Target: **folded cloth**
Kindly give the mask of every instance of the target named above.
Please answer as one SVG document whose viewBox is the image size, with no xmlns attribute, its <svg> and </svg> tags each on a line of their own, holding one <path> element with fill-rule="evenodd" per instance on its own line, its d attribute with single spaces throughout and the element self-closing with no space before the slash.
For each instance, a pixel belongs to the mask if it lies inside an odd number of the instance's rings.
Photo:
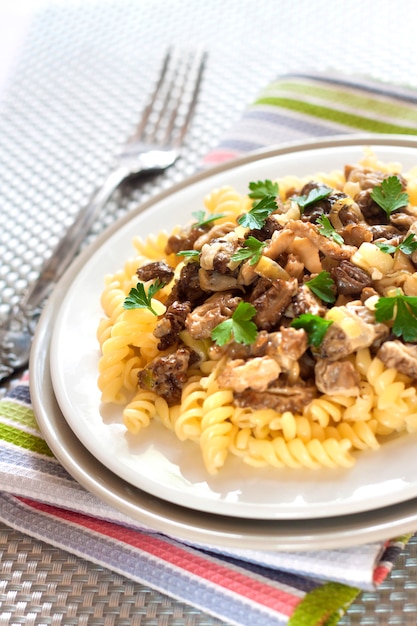
<svg viewBox="0 0 417 626">
<path fill-rule="evenodd" d="M 220 548 L 187 544 L 144 527 L 87 492 L 64 470 L 48 448 L 37 425 L 31 405 L 27 376 L 16 384 L 0 402 L 0 520 L 12 527 L 138 581 L 236 626 L 263 625 L 313 626 L 336 624 L 346 608 L 362 590 L 374 589 L 385 579 L 409 536 L 359 546 L 354 548 L 290 553 Z M 270 144 L 363 130 L 417 135 L 417 97 L 413 92 L 376 83 L 316 75 L 295 75 L 282 78 L 267 88 L 205 161 L 209 165 Z"/>
<path fill-rule="evenodd" d="M 64 469 L 51 453 L 41 435 L 31 405 L 27 376 L 16 384 L 0 402 L 0 519 L 11 527 L 101 565 L 176 598 L 237 626 L 293 624 L 322 624 L 323 615 L 331 615 L 335 620 L 362 589 L 373 589 L 387 576 L 399 551 L 404 547 L 407 537 L 385 542 L 377 542 L 349 549 L 286 553 L 232 549 L 228 550 L 189 545 L 140 525 L 130 518 L 101 501 L 81 487 Z"/>
<path fill-rule="evenodd" d="M 205 159 L 206 165 L 222 162 L 239 156 L 247 152 L 257 150 L 271 145 L 337 135 L 368 132 L 409 135 L 417 135 L 417 93 L 410 89 L 352 76 L 343 76 L 327 73 L 293 74 L 281 77 L 266 87 L 238 121 L 225 135 L 217 147 L 209 153 Z"/>
</svg>

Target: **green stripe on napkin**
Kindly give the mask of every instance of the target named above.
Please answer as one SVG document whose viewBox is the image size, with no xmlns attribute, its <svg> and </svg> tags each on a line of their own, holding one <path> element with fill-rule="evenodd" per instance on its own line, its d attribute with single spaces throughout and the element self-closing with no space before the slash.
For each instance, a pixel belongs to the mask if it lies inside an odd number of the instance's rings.
<svg viewBox="0 0 417 626">
<path fill-rule="evenodd" d="M 277 106 L 313 117 L 324 120 L 341 124 L 369 132 L 378 133 L 413 135 L 417 134 L 417 128 L 408 127 L 365 117 L 340 110 L 289 98 L 275 97 L 261 97 L 255 103 L 255 105 L 263 104 Z"/>
<path fill-rule="evenodd" d="M 17 429 L 12 426 L 2 423 L 0 423 L 0 439 L 6 442 L 42 455 L 53 457 L 53 455 L 49 448 L 43 439 L 27 432 Z"/>
<path fill-rule="evenodd" d="M 388 99 L 384 100 L 377 98 L 370 94 L 362 95 L 357 92 L 341 89 L 337 87 L 331 88 L 322 86 L 319 84 L 311 84 L 307 82 L 289 81 L 282 81 L 273 83 L 261 93 L 260 100 L 270 97 L 275 98 L 283 97 L 295 95 L 305 102 L 304 96 L 311 101 L 311 97 L 326 102 L 330 105 L 341 105 L 365 112 L 365 111 L 373 116 L 391 117 L 405 121 L 417 122 L 417 111 L 414 104 L 409 106 L 405 104 L 394 101 Z"/>
<path fill-rule="evenodd" d="M 396 135 L 417 136 L 417 90 L 401 86 L 389 85 L 381 81 L 347 75 L 343 76 L 320 72 L 309 74 L 288 74 L 277 79 L 264 88 L 238 121 L 224 137 L 216 149 L 206 157 L 204 164 L 210 166 L 255 150 L 259 150 L 268 146 L 314 139 L 322 137 L 360 132 Z"/>
<path fill-rule="evenodd" d="M 338 583 L 329 582 L 309 592 L 298 605 L 288 621 L 288 626 L 335 626 L 338 622 L 345 611 L 360 593 L 359 589 Z"/>
<path fill-rule="evenodd" d="M 37 423 L 32 409 L 26 406 L 20 405 L 16 402 L 7 401 L 6 399 L 1 402 L 1 416 L 7 417 L 15 422 L 33 430 L 40 433 L 40 431 Z"/>
</svg>

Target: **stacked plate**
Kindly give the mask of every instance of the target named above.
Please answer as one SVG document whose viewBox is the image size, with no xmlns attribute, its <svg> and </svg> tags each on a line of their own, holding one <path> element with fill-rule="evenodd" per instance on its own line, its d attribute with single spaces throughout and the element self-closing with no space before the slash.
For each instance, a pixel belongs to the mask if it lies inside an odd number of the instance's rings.
<svg viewBox="0 0 417 626">
<path fill-rule="evenodd" d="M 344 547 L 381 539 L 412 531 L 417 527 L 417 476 L 416 455 L 417 435 L 402 435 L 387 442 L 376 452 L 360 452 L 354 468 L 333 470 L 253 469 L 234 457 L 217 476 L 211 476 L 205 471 L 197 444 L 180 441 L 156 420 L 137 436 L 127 433 L 121 419 L 121 407 L 101 407 L 97 379 L 99 352 L 96 331 L 101 315 L 100 296 L 106 275 L 123 267 L 135 236 L 143 237 L 188 222 L 193 212 L 202 209 L 204 196 L 214 189 L 228 184 L 246 194 L 249 181 L 279 178 L 291 174 L 299 176 L 342 169 L 346 163 L 357 163 L 368 144 L 383 162 L 402 162 L 404 172 L 417 165 L 417 141 L 403 137 L 351 136 L 264 151 L 202 173 L 151 200 L 120 221 L 76 259 L 53 293 L 39 323 L 31 358 L 31 395 L 40 428 L 54 454 L 76 480 L 100 498 L 146 526 L 183 540 L 220 546 L 286 550 Z"/>
</svg>

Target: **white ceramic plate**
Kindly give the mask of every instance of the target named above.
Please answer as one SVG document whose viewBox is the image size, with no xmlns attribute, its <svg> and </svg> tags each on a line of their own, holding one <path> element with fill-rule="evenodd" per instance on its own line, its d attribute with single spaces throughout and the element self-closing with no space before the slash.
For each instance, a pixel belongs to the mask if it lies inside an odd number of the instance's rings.
<svg viewBox="0 0 417 626">
<path fill-rule="evenodd" d="M 72 267 L 51 298 L 41 318 L 33 346 L 30 367 L 31 397 L 39 426 L 50 448 L 60 462 L 79 483 L 103 501 L 147 527 L 187 542 L 198 543 L 215 547 L 289 551 L 296 550 L 339 549 L 382 540 L 415 531 L 417 525 L 417 499 L 405 501 L 396 505 L 354 515 L 302 520 L 255 520 L 215 515 L 182 507 L 157 498 L 131 485 L 116 475 L 98 461 L 80 442 L 68 425 L 58 406 L 53 390 L 50 372 L 50 349 L 51 331 L 60 302 L 63 295 L 82 264 L 82 257 Z"/>
<path fill-rule="evenodd" d="M 51 298 L 41 318 L 33 346 L 30 367 L 31 396 L 38 423 L 48 445 L 59 461 L 78 482 L 103 501 L 140 523 L 154 530 L 187 542 L 198 543 L 215 547 L 289 551 L 296 550 L 339 549 L 376 541 L 380 541 L 414 531 L 417 526 L 417 499 L 406 501 L 393 506 L 359 514 L 307 520 L 254 520 L 215 515 L 182 507 L 157 498 L 131 485 L 116 475 L 98 461 L 80 442 L 68 425 L 58 406 L 53 390 L 50 372 L 50 350 L 51 330 L 63 294 L 83 263 L 79 260 L 72 267 Z"/>
<path fill-rule="evenodd" d="M 122 267 L 132 247 L 131 242 L 135 235 L 146 236 L 188 221 L 192 212 L 201 209 L 204 195 L 214 188 L 230 183 L 241 192 L 247 191 L 249 181 L 294 174 L 299 176 L 342 168 L 347 163 L 355 163 L 363 154 L 363 146 L 372 144 L 378 157 L 385 161 L 401 161 L 405 170 L 417 164 L 417 141 L 398 138 L 356 138 L 351 137 L 282 148 L 246 158 L 201 175 L 148 203 L 109 231 L 83 258 L 73 279 L 66 286 L 54 326 L 51 344 L 51 372 L 53 388 L 62 413 L 78 439 L 93 456 L 112 472 L 132 485 L 159 498 L 191 509 L 239 518 L 272 520 L 325 518 L 376 509 L 417 496 L 417 473 L 415 469 L 416 436 L 403 435 L 383 445 L 379 451 L 359 453 L 356 466 L 348 470 L 300 470 L 254 469 L 233 458 L 217 476 L 212 477 L 205 471 L 198 447 L 192 443 L 182 443 L 156 421 L 136 437 L 126 432 L 121 420 L 121 407 L 101 407 L 96 381 L 99 354 L 95 331 L 101 314 L 99 301 L 105 275 Z"/>
</svg>

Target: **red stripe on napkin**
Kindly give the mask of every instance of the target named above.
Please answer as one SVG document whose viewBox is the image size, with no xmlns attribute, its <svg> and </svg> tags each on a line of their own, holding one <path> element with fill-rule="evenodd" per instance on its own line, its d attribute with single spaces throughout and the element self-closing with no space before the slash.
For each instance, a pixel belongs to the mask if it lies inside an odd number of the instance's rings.
<svg viewBox="0 0 417 626">
<path fill-rule="evenodd" d="M 230 160 L 237 157 L 240 153 L 236 151 L 216 149 L 212 151 L 204 158 L 203 163 L 205 165 L 216 165 Z"/>
<path fill-rule="evenodd" d="M 373 575 L 373 582 L 377 585 L 381 584 L 392 570 L 392 563 L 386 564 L 383 562 L 377 566 L 374 570 Z"/>
<path fill-rule="evenodd" d="M 23 503 L 33 509 L 37 510 L 54 517 L 79 526 L 135 548 L 147 553 L 212 583 L 280 613 L 289 617 L 302 599 L 273 586 L 262 583 L 235 570 L 208 559 L 207 557 L 202 558 L 195 552 L 164 541 L 153 535 L 145 535 L 137 531 L 125 527 L 70 511 L 51 506 L 24 498 L 17 498 Z"/>
</svg>

